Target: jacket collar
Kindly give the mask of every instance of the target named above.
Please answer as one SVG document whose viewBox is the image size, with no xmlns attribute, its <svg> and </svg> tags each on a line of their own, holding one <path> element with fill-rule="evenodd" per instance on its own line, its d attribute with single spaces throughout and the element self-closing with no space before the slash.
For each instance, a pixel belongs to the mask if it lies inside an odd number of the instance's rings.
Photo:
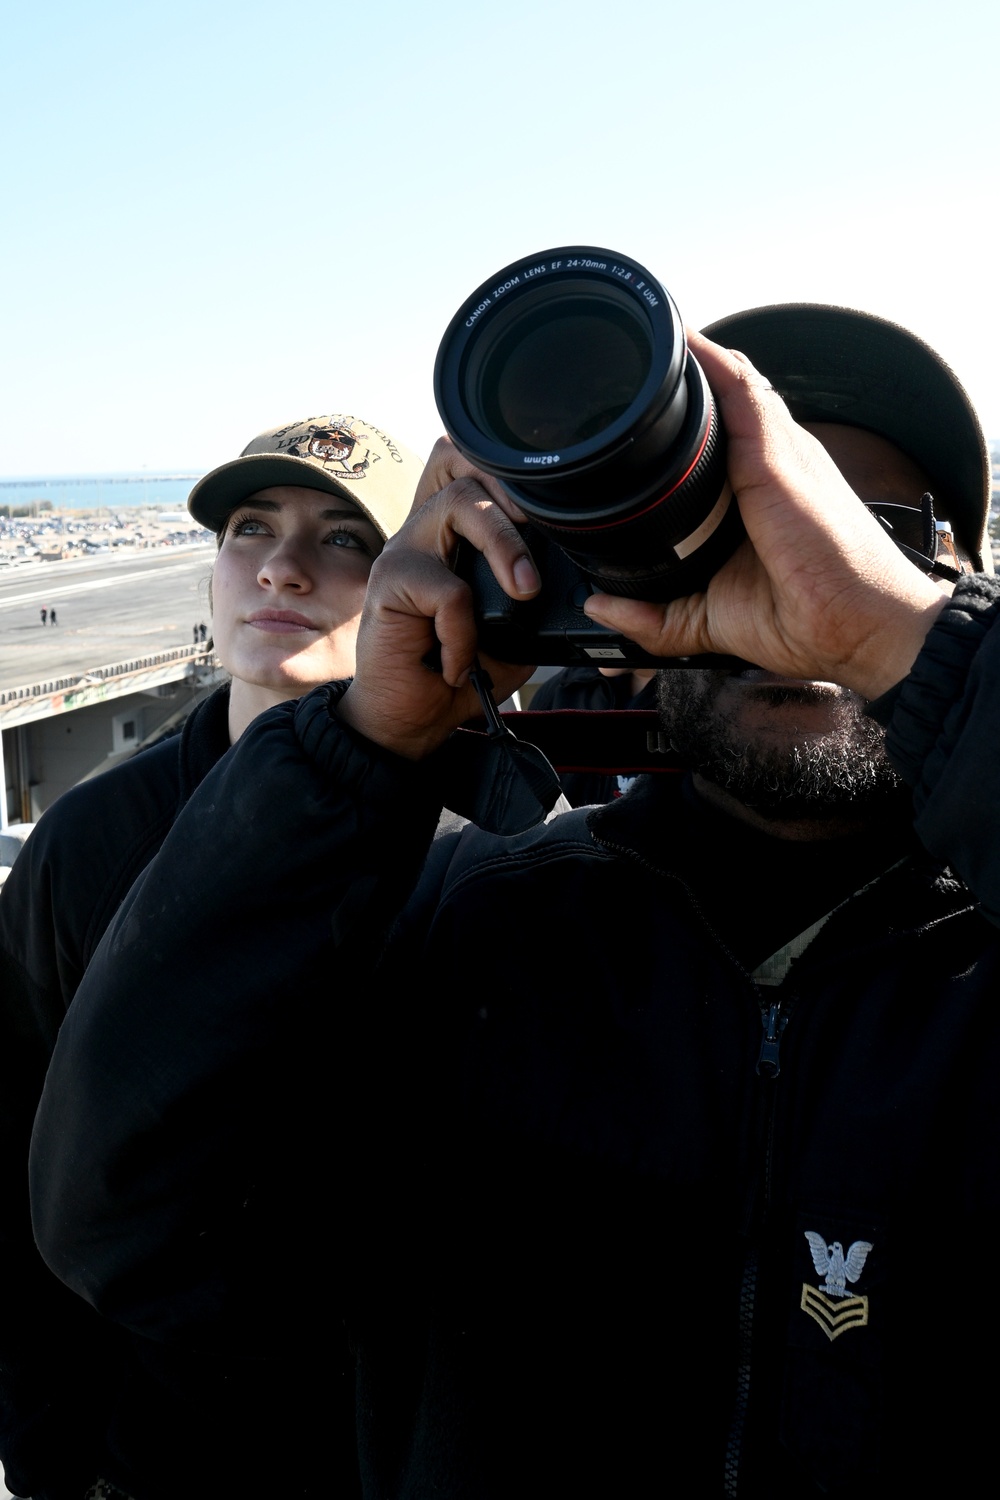
<svg viewBox="0 0 1000 1500">
<path fill-rule="evenodd" d="M 729 859 L 747 872 L 770 864 L 775 838 L 707 805 L 695 792 L 689 774 L 641 775 L 624 796 L 589 812 L 586 822 L 592 838 L 610 852 L 637 860 L 661 874 L 677 880 L 690 889 L 691 840 L 729 851 Z M 843 903 L 851 908 L 853 929 L 859 938 L 876 940 L 898 931 L 911 931 L 976 906 L 966 886 L 923 849 L 902 810 L 898 822 L 873 829 L 873 839 L 885 856 L 876 853 L 876 869 L 859 876 L 857 896 Z M 811 865 L 824 860 L 827 846 L 817 842 L 786 847 L 790 858 L 801 862 L 802 878 L 808 879 Z M 861 922 L 858 911 L 862 903 L 869 916 Z M 827 926 L 836 932 L 840 922 L 834 921 Z M 870 862 L 872 844 L 863 851 Z M 826 940 L 815 946 L 826 949 Z"/>
<path fill-rule="evenodd" d="M 230 747 L 228 715 L 229 705 L 229 687 L 227 683 L 197 705 L 187 717 L 180 735 L 179 752 L 180 776 L 179 780 L 180 806 L 184 805 L 200 783 Z"/>
</svg>

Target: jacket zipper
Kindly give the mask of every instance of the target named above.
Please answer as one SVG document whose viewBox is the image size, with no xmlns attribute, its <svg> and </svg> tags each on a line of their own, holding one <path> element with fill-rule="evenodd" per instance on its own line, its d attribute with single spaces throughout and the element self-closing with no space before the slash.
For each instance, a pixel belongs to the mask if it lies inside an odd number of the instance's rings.
<svg viewBox="0 0 1000 1500">
<path fill-rule="evenodd" d="M 760 1048 L 756 1069 L 757 1075 L 776 1080 L 780 1073 L 780 1041 L 788 1022 L 788 1016 L 782 1013 L 780 1001 L 772 1003 L 769 1007 L 761 1006 L 761 1017 L 764 1033 Z"/>
<path fill-rule="evenodd" d="M 758 1221 L 748 1243 L 741 1282 L 738 1317 L 738 1350 L 734 1407 L 724 1454 L 724 1475 L 723 1492 L 728 1500 L 739 1495 L 741 1460 L 748 1408 L 752 1367 L 751 1361 L 758 1269 L 757 1241 L 769 1199 L 774 1120 L 774 1091 L 768 1087 L 765 1097 L 764 1157 L 758 1184 L 763 1190 L 764 1207 L 754 1216 Z M 756 1068 L 757 1074 L 769 1083 L 775 1081 L 780 1073 L 780 1043 L 789 1019 L 778 1001 L 766 1004 L 753 979 L 712 926 L 693 891 L 681 877 L 657 866 L 635 851 L 601 837 L 591 830 L 593 841 L 615 855 L 627 858 L 659 878 L 672 880 L 684 890 L 691 905 L 714 943 L 757 992 L 763 1031 Z"/>
<path fill-rule="evenodd" d="M 740 1494 L 740 1469 L 749 1405 L 756 1296 L 759 1265 L 757 1243 L 764 1226 L 771 1194 L 771 1172 L 774 1138 L 775 1094 L 772 1086 L 781 1073 L 780 1044 L 790 1016 L 782 1010 L 781 1000 L 768 1004 L 762 1000 L 760 1006 L 763 1033 L 755 1073 L 765 1081 L 764 1150 L 759 1181 L 761 1196 L 745 1257 L 741 1283 L 738 1319 L 738 1350 L 736 1392 L 725 1452 L 723 1494 L 730 1500 Z"/>
</svg>

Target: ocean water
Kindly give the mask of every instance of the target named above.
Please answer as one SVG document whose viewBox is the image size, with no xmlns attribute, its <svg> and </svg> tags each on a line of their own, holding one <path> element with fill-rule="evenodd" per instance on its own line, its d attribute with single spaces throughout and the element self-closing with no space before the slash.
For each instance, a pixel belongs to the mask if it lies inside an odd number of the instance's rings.
<svg viewBox="0 0 1000 1500">
<path fill-rule="evenodd" d="M 201 476 L 196 473 L 109 473 L 103 474 L 39 476 L 0 478 L 0 506 L 21 507 L 39 501 L 49 501 L 54 509 L 126 509 L 131 507 L 151 505 L 182 509 L 195 482 Z"/>
</svg>

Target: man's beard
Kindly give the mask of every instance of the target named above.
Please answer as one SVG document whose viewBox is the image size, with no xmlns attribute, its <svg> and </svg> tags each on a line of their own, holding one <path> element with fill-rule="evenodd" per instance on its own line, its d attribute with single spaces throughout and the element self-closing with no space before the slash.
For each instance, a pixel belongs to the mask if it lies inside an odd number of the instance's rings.
<svg viewBox="0 0 1000 1500">
<path fill-rule="evenodd" d="M 865 701 L 850 692 L 839 695 L 829 729 L 821 734 L 782 735 L 777 721 L 775 735 L 749 736 L 717 700 L 730 675 L 724 671 L 675 670 L 658 673 L 659 718 L 675 750 L 688 766 L 766 819 L 824 819 L 879 810 L 887 812 L 898 801 L 903 783 L 886 756 L 883 727 L 864 713 Z M 790 683 L 787 689 L 773 683 L 756 701 L 780 709 L 789 703 L 816 704 L 829 695 L 829 689 Z"/>
</svg>

